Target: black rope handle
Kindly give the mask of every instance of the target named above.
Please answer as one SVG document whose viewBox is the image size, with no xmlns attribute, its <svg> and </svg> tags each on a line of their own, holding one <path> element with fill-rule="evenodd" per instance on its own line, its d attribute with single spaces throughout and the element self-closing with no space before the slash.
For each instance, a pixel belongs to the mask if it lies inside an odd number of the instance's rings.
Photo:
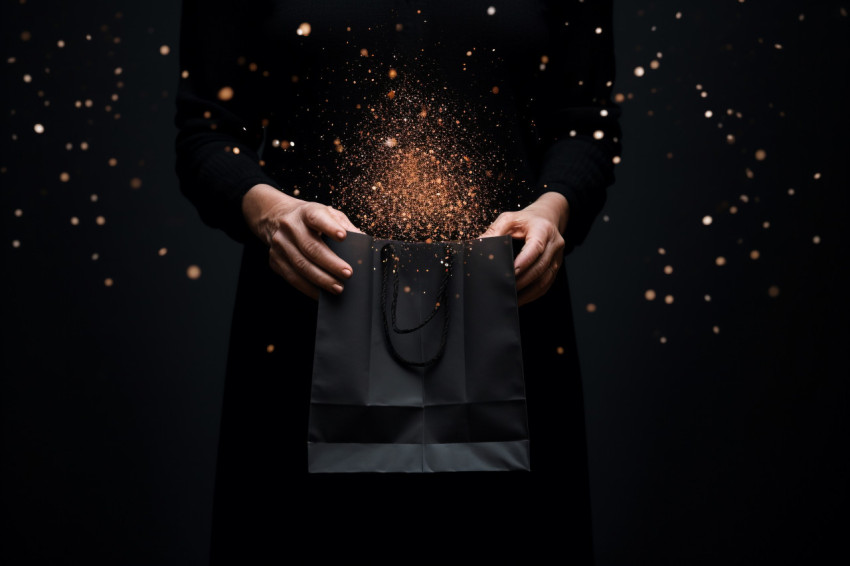
<svg viewBox="0 0 850 566">
<path fill-rule="evenodd" d="M 437 294 L 437 302 L 433 310 L 421 323 L 414 327 L 403 329 L 397 326 L 397 308 L 399 277 L 397 268 L 390 263 L 395 259 L 394 244 L 388 243 L 381 248 L 382 269 L 383 273 L 381 291 L 381 307 L 384 331 L 388 346 L 393 359 L 402 364 L 419 367 L 431 365 L 440 359 L 445 351 L 449 325 L 449 311 L 447 302 L 448 290 L 448 283 L 452 274 L 455 252 L 451 246 L 446 245 L 446 255 L 448 263 Z M 388 277 L 391 270 L 393 277 L 393 294 L 391 306 L 391 316 L 392 330 L 399 334 L 410 333 L 420 329 L 433 319 L 442 306 L 443 307 L 444 319 L 439 348 L 437 352 L 430 360 L 419 362 L 406 359 L 397 352 L 392 342 L 386 309 L 387 297 Z"/>
</svg>

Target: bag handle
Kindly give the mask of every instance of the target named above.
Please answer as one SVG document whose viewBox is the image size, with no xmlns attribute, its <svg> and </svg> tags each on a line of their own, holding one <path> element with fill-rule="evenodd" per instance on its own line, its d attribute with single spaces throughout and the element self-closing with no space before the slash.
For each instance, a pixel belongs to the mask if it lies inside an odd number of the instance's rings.
<svg viewBox="0 0 850 566">
<path fill-rule="evenodd" d="M 447 302 L 448 290 L 448 283 L 452 274 L 455 252 L 451 246 L 446 245 L 446 256 L 448 263 L 437 294 L 437 302 L 431 313 L 417 326 L 402 329 L 397 326 L 397 310 L 399 279 L 398 269 L 394 264 L 398 259 L 395 255 L 394 243 L 386 243 L 381 250 L 382 269 L 381 306 L 384 332 L 390 352 L 394 360 L 405 365 L 420 367 L 431 365 L 440 359 L 445 352 L 449 323 L 449 311 Z M 392 343 L 386 309 L 388 278 L 390 272 L 392 272 L 393 280 L 393 293 L 391 307 L 391 318 L 392 330 L 398 334 L 410 333 L 420 329 L 433 319 L 442 306 L 444 308 L 444 318 L 439 349 L 431 359 L 422 362 L 410 361 L 399 354 Z"/>
</svg>

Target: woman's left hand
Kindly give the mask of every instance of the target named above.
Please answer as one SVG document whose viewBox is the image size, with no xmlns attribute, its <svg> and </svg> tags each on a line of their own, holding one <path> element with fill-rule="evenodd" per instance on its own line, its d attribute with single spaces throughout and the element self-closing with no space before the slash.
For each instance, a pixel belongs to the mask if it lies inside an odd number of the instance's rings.
<svg viewBox="0 0 850 566">
<path fill-rule="evenodd" d="M 569 216 L 569 205 L 565 197 L 558 192 L 546 192 L 533 203 L 520 211 L 502 213 L 480 237 L 491 237 L 505 235 L 524 240 L 524 244 L 514 263 L 519 306 L 543 296 L 553 283 L 564 258 L 563 254 L 565 243 L 563 235 Z"/>
</svg>

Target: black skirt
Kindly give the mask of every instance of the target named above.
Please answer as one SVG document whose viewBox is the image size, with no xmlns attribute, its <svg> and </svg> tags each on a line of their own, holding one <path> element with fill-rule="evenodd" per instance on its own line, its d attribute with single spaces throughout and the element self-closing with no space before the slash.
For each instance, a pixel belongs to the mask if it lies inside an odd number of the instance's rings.
<svg viewBox="0 0 850 566">
<path fill-rule="evenodd" d="M 499 564 L 592 563 L 591 519 L 582 390 L 567 277 L 563 269 L 546 297 L 519 308 L 530 432 L 531 472 L 500 472 L 421 474 L 308 474 L 306 453 L 310 381 L 318 304 L 295 290 L 268 267 L 268 250 L 260 244 L 247 244 L 244 249 L 231 332 L 216 475 L 211 552 L 211 564 L 283 563 L 292 559 L 320 564 Z"/>
</svg>

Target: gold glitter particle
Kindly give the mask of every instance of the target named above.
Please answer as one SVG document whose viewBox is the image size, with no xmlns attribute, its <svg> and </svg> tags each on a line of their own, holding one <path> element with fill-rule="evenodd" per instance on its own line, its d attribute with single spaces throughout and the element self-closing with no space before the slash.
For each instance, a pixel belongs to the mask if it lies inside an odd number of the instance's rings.
<svg viewBox="0 0 850 566">
<path fill-rule="evenodd" d="M 563 355 L 565 350 L 564 349 L 562 346 L 558 346 L 556 349 L 556 353 L 559 355 Z"/>
<path fill-rule="evenodd" d="M 674 302 L 674 298 L 673 295 L 669 294 L 665 296 L 664 301 L 667 304 L 671 304 Z"/>
<path fill-rule="evenodd" d="M 369 55 L 368 49 L 364 48 L 361 48 L 360 51 L 360 56 L 363 57 L 368 57 Z"/>
<path fill-rule="evenodd" d="M 267 353 L 273 353 L 275 348 L 276 347 L 272 344 L 268 344 L 270 345 L 267 345 L 266 350 Z"/>
<path fill-rule="evenodd" d="M 69 173 L 65 172 L 61 172 L 59 177 L 61 182 L 67 182 L 70 180 L 70 176 Z"/>
<path fill-rule="evenodd" d="M 112 278 L 106 278 L 104 281 L 104 285 L 108 287 L 109 287 L 113 286 L 114 282 Z"/>
<path fill-rule="evenodd" d="M 228 86 L 224 86 L 219 90 L 217 95 L 220 100 L 224 101 L 228 101 L 232 99 L 234 95 L 234 91 L 232 87 Z"/>
<path fill-rule="evenodd" d="M 766 158 L 766 151 L 762 149 L 758 149 L 755 153 L 755 159 L 758 161 L 764 161 Z"/>
<path fill-rule="evenodd" d="M 389 78 L 392 79 L 393 79 L 397 78 L 398 74 L 396 70 L 396 69 L 391 68 L 388 73 Z"/>
<path fill-rule="evenodd" d="M 498 86 L 493 86 L 491 90 L 492 93 L 495 94 L 499 94 L 500 90 Z"/>
<path fill-rule="evenodd" d="M 312 30 L 311 25 L 306 22 L 302 22 L 296 30 L 296 34 L 300 36 L 304 36 L 305 37 L 310 35 Z"/>
<path fill-rule="evenodd" d="M 34 131 L 39 134 L 42 134 L 45 130 L 44 126 L 42 124 L 38 123 L 33 126 Z"/>
<path fill-rule="evenodd" d="M 752 260 L 757 260 L 760 256 L 760 252 L 757 250 L 752 250 L 749 255 Z"/>
<path fill-rule="evenodd" d="M 161 45 L 159 49 L 160 54 L 164 56 L 169 54 L 170 52 L 170 47 L 167 45 Z"/>
<path fill-rule="evenodd" d="M 142 181 L 139 177 L 135 177 L 130 180 L 130 187 L 133 189 L 139 189 L 142 185 Z"/>
<path fill-rule="evenodd" d="M 186 274 L 188 278 L 194 280 L 198 279 L 201 275 L 201 270 L 199 266 L 195 265 L 191 265 L 186 269 Z"/>
<path fill-rule="evenodd" d="M 158 250 L 158 255 L 161 256 L 165 256 L 167 253 L 167 248 L 163 247 Z"/>
<path fill-rule="evenodd" d="M 656 297 L 656 292 L 652 289 L 647 289 L 645 293 L 645 299 L 651 301 L 655 299 Z"/>
<path fill-rule="evenodd" d="M 775 285 L 768 287 L 768 293 L 769 297 L 774 298 L 778 296 L 780 292 L 779 287 Z"/>
<path fill-rule="evenodd" d="M 593 303 L 588 303 L 586 306 L 586 308 L 587 312 L 592 313 L 596 311 L 597 309 L 597 305 Z"/>
</svg>

